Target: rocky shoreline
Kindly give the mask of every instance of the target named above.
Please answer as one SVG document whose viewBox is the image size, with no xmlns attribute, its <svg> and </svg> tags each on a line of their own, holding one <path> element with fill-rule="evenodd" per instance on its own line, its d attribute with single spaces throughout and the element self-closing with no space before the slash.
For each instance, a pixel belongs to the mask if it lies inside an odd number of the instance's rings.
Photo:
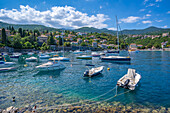
<svg viewBox="0 0 170 113">
<path fill-rule="evenodd" d="M 134 104 L 124 105 L 119 102 L 105 103 L 107 102 L 95 105 L 91 105 L 87 104 L 87 106 L 70 106 L 66 108 L 66 107 L 61 108 L 63 107 L 58 108 L 54 107 L 53 108 L 47 105 L 43 107 L 35 106 L 31 106 L 20 108 L 16 108 L 12 106 L 4 110 L 0 110 L 0 113 L 28 113 L 33 112 L 40 113 L 44 112 L 49 113 L 53 113 L 57 112 L 62 113 L 95 113 L 129 113 L 127 112 L 136 113 L 166 113 L 170 113 L 170 108 L 162 107 L 163 106 L 157 107 L 149 106 L 138 105 Z"/>
</svg>

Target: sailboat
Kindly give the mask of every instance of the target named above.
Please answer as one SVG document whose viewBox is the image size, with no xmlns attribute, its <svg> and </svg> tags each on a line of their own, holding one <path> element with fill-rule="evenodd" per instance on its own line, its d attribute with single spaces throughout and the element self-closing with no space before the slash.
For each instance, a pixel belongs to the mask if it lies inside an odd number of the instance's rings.
<svg viewBox="0 0 170 113">
<path fill-rule="evenodd" d="M 108 61 L 121 62 L 130 62 L 131 60 L 131 59 L 128 55 L 128 57 L 123 56 L 119 56 L 119 53 L 118 56 L 102 56 L 101 59 L 103 61 Z M 119 50 L 119 40 L 118 27 L 118 21 L 116 16 L 117 29 L 117 33 L 118 45 L 118 52 Z"/>
<path fill-rule="evenodd" d="M 70 61 L 70 58 L 66 57 L 64 57 L 64 39 L 62 37 L 63 47 L 63 56 L 61 57 L 57 57 L 51 58 L 48 60 L 52 60 L 65 61 Z M 62 32 L 62 34 L 63 34 L 63 33 Z"/>
</svg>

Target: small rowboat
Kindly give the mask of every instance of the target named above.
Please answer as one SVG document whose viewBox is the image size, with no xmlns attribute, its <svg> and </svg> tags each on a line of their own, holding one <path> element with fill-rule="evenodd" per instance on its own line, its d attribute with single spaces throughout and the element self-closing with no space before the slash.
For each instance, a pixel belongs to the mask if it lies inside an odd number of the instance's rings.
<svg viewBox="0 0 170 113">
<path fill-rule="evenodd" d="M 84 72 L 84 76 L 92 77 L 97 75 L 101 74 L 104 68 L 104 66 L 100 66 L 100 67 L 89 69 L 91 70 L 87 70 Z"/>
<path fill-rule="evenodd" d="M 128 73 L 126 74 L 121 78 L 117 81 L 117 86 L 121 86 L 120 87 L 132 90 L 136 89 L 135 88 L 135 87 L 140 80 L 141 79 L 141 75 L 137 73 L 135 73 L 135 69 L 128 69 Z"/>
<path fill-rule="evenodd" d="M 52 58 L 48 55 L 45 55 L 41 54 L 39 58 L 42 59 L 47 59 Z"/>
<path fill-rule="evenodd" d="M 37 60 L 37 58 L 35 57 L 29 57 L 31 58 L 26 58 L 26 61 L 29 62 L 36 62 Z"/>
<path fill-rule="evenodd" d="M 16 67 L 7 67 L 5 68 L 0 68 L 0 72 L 11 71 L 13 71 L 17 69 Z"/>
<path fill-rule="evenodd" d="M 80 56 L 75 57 L 78 59 L 92 59 L 92 56 L 84 55 Z"/>
</svg>

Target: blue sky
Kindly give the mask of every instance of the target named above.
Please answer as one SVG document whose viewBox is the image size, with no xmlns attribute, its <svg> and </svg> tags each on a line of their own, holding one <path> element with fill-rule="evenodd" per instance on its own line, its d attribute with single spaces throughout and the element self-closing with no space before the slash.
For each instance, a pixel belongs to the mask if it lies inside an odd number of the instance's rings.
<svg viewBox="0 0 170 113">
<path fill-rule="evenodd" d="M 169 28 L 170 24 L 169 19 L 170 21 L 170 0 L 0 0 L 0 21 L 16 24 L 39 24 L 51 27 L 60 28 L 74 29 L 82 27 L 93 27 L 101 29 L 102 28 L 106 28 L 111 30 L 115 30 L 116 26 L 116 22 L 115 15 L 117 15 L 119 20 L 120 25 L 122 29 L 141 29 L 146 28 L 150 26 L 154 26 L 164 28 Z"/>
</svg>

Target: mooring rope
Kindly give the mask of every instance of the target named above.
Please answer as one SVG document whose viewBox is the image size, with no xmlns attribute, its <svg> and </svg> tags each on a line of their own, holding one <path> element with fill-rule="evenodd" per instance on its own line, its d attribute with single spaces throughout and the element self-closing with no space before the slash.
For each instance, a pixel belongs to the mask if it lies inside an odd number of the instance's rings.
<svg viewBox="0 0 170 113">
<path fill-rule="evenodd" d="M 83 107 L 91 105 L 99 104 L 99 103 L 107 101 L 112 99 L 123 94 L 130 92 L 132 90 L 128 90 L 128 91 L 121 93 L 107 99 L 100 101 L 95 102 L 91 104 L 87 104 L 79 106 L 71 106 L 75 104 L 76 103 L 71 104 L 59 105 L 58 105 L 54 107 L 53 106 L 49 107 L 40 107 L 36 109 L 61 109 L 62 109 L 74 107 Z M 104 95 L 104 94 L 101 95 L 97 97 L 100 97 Z M 111 90 L 105 93 L 106 94 L 111 91 Z M 92 99 L 88 99 L 90 100 L 94 99 L 93 97 Z M 114 88 L 112 90 L 116 88 L 114 86 Z M 81 102 L 76 102 L 79 103 Z M 65 107 L 62 106 L 67 106 Z M 96 96 L 95 98 L 97 98 Z M 85 102 L 84 100 L 83 102 Z M 62 108 L 60 108 L 60 107 L 61 107 Z"/>
</svg>

